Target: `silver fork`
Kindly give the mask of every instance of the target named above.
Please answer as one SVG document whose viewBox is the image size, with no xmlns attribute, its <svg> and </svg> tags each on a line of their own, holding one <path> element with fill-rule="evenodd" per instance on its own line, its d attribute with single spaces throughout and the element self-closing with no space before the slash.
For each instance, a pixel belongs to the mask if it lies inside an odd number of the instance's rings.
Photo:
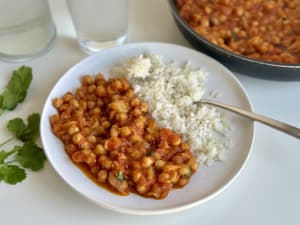
<svg viewBox="0 0 300 225">
<path fill-rule="evenodd" d="M 207 104 L 222 108 L 252 120 L 255 121 L 260 122 L 264 124 L 274 128 L 288 134 L 297 138 L 300 138 L 300 129 L 296 127 L 265 116 L 263 115 L 258 114 L 245 110 L 229 105 L 222 103 L 214 101 L 208 100 L 201 100 L 199 101 L 195 101 L 194 104 Z"/>
</svg>

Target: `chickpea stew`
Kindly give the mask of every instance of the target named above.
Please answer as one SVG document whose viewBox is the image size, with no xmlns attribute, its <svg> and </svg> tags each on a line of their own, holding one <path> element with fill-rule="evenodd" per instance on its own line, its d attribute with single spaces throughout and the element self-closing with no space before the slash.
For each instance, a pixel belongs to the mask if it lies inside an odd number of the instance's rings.
<svg viewBox="0 0 300 225">
<path fill-rule="evenodd" d="M 198 162 L 191 153 L 189 145 L 181 140 L 178 134 L 166 128 L 159 127 L 149 113 L 147 104 L 136 97 L 133 90 L 125 78 L 104 79 L 103 75 L 99 74 L 94 77 L 87 75 L 82 77 L 81 84 L 74 93 L 70 92 L 65 93 L 63 97 L 53 99 L 53 105 L 57 110 L 57 114 L 51 116 L 50 120 L 53 133 L 64 143 L 65 150 L 71 160 L 99 185 L 121 195 L 128 195 L 131 191 L 147 198 L 164 199 L 172 189 L 184 187 L 198 168 Z"/>
<path fill-rule="evenodd" d="M 194 31 L 214 44 L 227 50 L 251 58 L 271 62 L 289 64 L 300 64 L 300 0 L 249 0 L 245 1 L 233 0 L 176 0 L 176 4 L 180 15 Z"/>
</svg>

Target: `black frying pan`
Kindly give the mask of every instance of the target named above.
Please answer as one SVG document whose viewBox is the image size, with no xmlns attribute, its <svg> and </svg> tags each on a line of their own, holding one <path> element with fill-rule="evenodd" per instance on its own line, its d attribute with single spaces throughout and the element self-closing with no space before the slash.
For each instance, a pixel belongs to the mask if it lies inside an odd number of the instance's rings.
<svg viewBox="0 0 300 225">
<path fill-rule="evenodd" d="M 259 77 L 265 79 L 280 80 L 285 81 L 300 80 L 300 64 L 286 64 L 274 63 L 252 59 L 244 56 L 233 53 L 217 46 L 209 41 L 198 34 L 180 17 L 177 9 L 175 4 L 175 0 L 169 0 L 169 4 L 171 9 L 172 15 L 179 29 L 183 35 L 190 44 L 196 49 L 209 55 L 213 57 L 225 65 L 230 69 L 238 73 Z"/>
</svg>

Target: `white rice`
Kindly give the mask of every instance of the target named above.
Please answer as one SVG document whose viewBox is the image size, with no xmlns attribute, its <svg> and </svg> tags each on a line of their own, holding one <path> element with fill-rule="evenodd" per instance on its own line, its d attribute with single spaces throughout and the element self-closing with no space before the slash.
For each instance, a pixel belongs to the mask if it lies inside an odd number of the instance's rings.
<svg viewBox="0 0 300 225">
<path fill-rule="evenodd" d="M 215 161 L 223 161 L 225 153 L 228 147 L 228 128 L 222 115 L 214 108 L 205 105 L 197 106 L 193 102 L 201 99 L 205 91 L 205 82 L 208 76 L 199 69 L 194 68 L 190 63 L 179 65 L 173 62 L 164 63 L 162 55 L 145 54 L 135 57 L 129 58 L 123 65 L 114 67 L 111 72 L 113 76 L 122 76 L 127 78 L 133 87 L 137 96 L 148 103 L 150 112 L 160 126 L 169 128 L 182 135 L 183 140 L 188 142 L 194 155 L 201 162 L 208 165 Z"/>
</svg>

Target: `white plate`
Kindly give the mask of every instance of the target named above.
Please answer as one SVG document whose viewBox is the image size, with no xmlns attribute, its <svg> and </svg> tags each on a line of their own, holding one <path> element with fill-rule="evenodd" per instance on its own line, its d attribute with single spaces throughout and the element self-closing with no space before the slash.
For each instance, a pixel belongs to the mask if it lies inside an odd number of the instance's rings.
<svg viewBox="0 0 300 225">
<path fill-rule="evenodd" d="M 54 136 L 51 130 L 49 119 L 50 115 L 57 113 L 55 109 L 52 105 L 52 99 L 56 97 L 62 96 L 65 92 L 73 90 L 80 85 L 80 77 L 85 74 L 94 74 L 101 72 L 108 75 L 110 70 L 114 65 L 122 63 L 126 58 L 144 53 L 153 53 L 163 55 L 166 60 L 174 60 L 178 62 L 184 62 L 189 61 L 203 70 L 209 73 L 208 79 L 206 87 L 208 93 L 212 90 L 217 91 L 220 96 L 217 100 L 237 106 L 247 110 L 251 110 L 251 105 L 248 97 L 243 87 L 230 71 L 220 64 L 211 58 L 196 51 L 176 45 L 160 43 L 137 43 L 135 44 L 128 44 L 120 47 L 104 50 L 81 61 L 64 74 L 51 91 L 44 106 L 41 119 L 41 138 L 48 159 L 58 174 L 73 188 L 81 194 L 99 205 L 103 207 L 123 213 L 136 214 L 159 214 L 175 212 L 187 209 L 193 206 L 198 205 L 212 198 L 224 190 L 237 176 L 245 164 L 249 155 L 253 140 L 254 134 L 254 124 L 250 121 L 226 112 L 225 115 L 231 122 L 232 130 L 232 147 L 227 153 L 227 158 L 225 162 L 221 163 L 217 163 L 209 167 L 201 166 L 188 185 L 181 189 L 174 190 L 169 193 L 168 197 L 162 200 L 156 200 L 141 197 L 135 194 L 131 194 L 125 198 L 111 193 L 106 190 L 99 187 L 83 174 L 69 159 L 64 150 L 62 142 Z"/>
</svg>

